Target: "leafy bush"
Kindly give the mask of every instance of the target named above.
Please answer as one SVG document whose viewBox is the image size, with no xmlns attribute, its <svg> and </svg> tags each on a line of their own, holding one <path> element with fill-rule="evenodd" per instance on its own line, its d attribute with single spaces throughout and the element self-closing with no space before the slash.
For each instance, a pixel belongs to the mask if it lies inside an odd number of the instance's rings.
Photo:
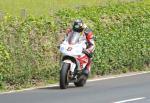
<svg viewBox="0 0 150 103">
<path fill-rule="evenodd" d="M 62 21 L 61 26 L 66 28 L 67 23 L 77 18 L 82 18 L 93 30 L 96 37 L 96 45 L 95 56 L 93 59 L 94 62 L 93 67 L 93 72 L 94 74 L 103 75 L 113 73 L 132 71 L 143 70 L 145 63 L 149 63 L 150 59 L 150 54 L 149 56 L 150 48 L 150 33 L 149 35 L 150 19 L 150 14 L 149 10 L 150 10 L 149 6 L 144 4 L 145 3 L 141 2 L 139 3 L 129 3 L 117 5 L 112 5 L 101 7 L 85 7 L 81 8 L 78 10 L 68 10 L 68 9 L 60 11 L 57 14 L 60 18 Z"/>
<path fill-rule="evenodd" d="M 12 90 L 22 86 L 34 85 L 40 82 L 58 80 L 59 72 L 59 67 L 60 55 L 56 47 L 57 47 L 59 39 L 63 37 L 62 36 L 64 31 L 70 24 L 74 19 L 79 18 L 83 19 L 87 25 L 93 29 L 94 34 L 96 38 L 96 49 L 94 55 L 93 62 L 92 73 L 98 75 L 104 75 L 112 73 L 116 73 L 132 71 L 143 70 L 145 65 L 149 65 L 150 61 L 150 23 L 150 7 L 148 2 L 144 1 L 137 3 L 130 3 L 111 5 L 102 6 L 96 7 L 83 7 L 76 9 L 63 9 L 59 11 L 54 15 L 50 17 L 39 17 L 29 16 L 24 19 L 17 17 L 5 16 L 3 21 L 0 24 L 0 88 L 6 85 L 7 89 L 10 86 Z"/>
<path fill-rule="evenodd" d="M 56 80 L 57 74 L 56 74 L 58 70 L 54 68 L 58 68 L 58 63 L 55 63 L 55 62 L 57 58 L 57 52 L 55 44 L 56 40 L 56 38 L 54 32 L 56 28 L 53 24 L 52 18 L 48 18 L 42 17 L 39 18 L 29 17 L 24 20 L 20 18 L 15 18 L 10 16 L 6 16 L 4 21 L 1 24 L 1 37 L 0 41 L 5 45 L 1 46 L 0 45 L 0 50 L 3 58 L 1 60 L 6 61 L 1 63 L 4 63 L 2 64 L 1 64 L 3 68 L 0 69 L 1 72 L 3 77 L 3 81 L 7 84 L 12 86 L 12 85 L 16 86 L 25 84 L 30 83 L 39 82 L 42 80 L 47 80 L 49 79 Z"/>
</svg>

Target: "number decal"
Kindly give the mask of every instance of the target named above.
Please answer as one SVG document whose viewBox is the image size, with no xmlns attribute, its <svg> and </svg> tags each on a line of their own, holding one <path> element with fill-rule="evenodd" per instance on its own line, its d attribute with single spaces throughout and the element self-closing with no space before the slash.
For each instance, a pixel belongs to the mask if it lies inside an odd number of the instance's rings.
<svg viewBox="0 0 150 103">
<path fill-rule="evenodd" d="M 71 51 L 72 49 L 72 47 L 68 47 L 67 51 Z"/>
</svg>

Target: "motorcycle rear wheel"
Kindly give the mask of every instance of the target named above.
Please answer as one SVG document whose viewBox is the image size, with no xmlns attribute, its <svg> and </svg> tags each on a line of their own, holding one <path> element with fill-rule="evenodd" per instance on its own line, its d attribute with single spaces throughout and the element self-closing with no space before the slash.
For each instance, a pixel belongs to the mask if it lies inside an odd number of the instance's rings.
<svg viewBox="0 0 150 103">
<path fill-rule="evenodd" d="M 81 75 L 78 81 L 73 83 L 75 84 L 74 85 L 77 87 L 83 87 L 86 83 L 87 77 L 85 75 Z"/>
</svg>

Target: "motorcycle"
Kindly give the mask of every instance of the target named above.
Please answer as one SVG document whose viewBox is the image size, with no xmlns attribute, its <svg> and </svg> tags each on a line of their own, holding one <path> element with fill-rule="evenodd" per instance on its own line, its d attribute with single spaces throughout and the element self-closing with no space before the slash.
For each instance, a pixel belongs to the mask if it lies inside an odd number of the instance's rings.
<svg viewBox="0 0 150 103">
<path fill-rule="evenodd" d="M 81 87 L 85 85 L 86 83 L 87 78 L 84 74 L 83 76 L 83 70 L 87 64 L 89 59 L 88 58 L 88 52 L 85 51 L 86 47 L 86 40 L 84 36 L 85 35 L 80 35 L 80 33 L 76 32 L 71 32 L 60 45 L 59 48 L 60 51 L 63 55 L 61 62 L 60 77 L 60 88 L 62 89 L 66 89 L 68 87 L 69 83 L 73 82 L 76 87 Z"/>
</svg>

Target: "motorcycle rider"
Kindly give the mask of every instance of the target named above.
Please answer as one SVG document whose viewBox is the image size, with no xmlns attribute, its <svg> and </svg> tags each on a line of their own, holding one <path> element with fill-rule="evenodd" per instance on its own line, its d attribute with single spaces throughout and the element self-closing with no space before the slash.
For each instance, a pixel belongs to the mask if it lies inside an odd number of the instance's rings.
<svg viewBox="0 0 150 103">
<path fill-rule="evenodd" d="M 95 47 L 94 42 L 94 38 L 93 33 L 91 29 L 87 27 L 85 23 L 83 23 L 83 21 L 79 19 L 78 19 L 74 21 L 72 27 L 73 28 L 68 28 L 66 31 L 66 36 L 67 36 L 73 31 L 78 32 L 82 35 L 84 36 L 82 37 L 85 37 L 87 43 L 87 47 L 84 51 L 83 49 L 83 53 L 87 54 L 88 58 L 88 62 L 86 66 L 83 70 L 83 74 L 87 77 L 88 77 L 91 67 L 92 59 L 92 55 L 94 51 L 94 45 Z"/>
</svg>

